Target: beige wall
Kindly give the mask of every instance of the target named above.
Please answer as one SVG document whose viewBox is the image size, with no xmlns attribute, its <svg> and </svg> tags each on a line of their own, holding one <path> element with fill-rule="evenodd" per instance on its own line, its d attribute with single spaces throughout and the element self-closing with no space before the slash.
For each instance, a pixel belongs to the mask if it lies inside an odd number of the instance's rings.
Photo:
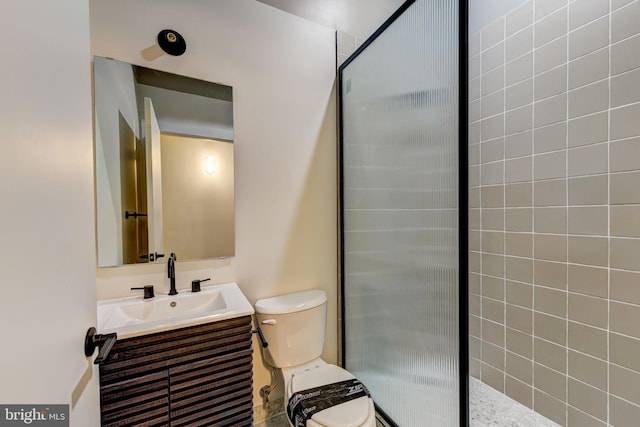
<svg viewBox="0 0 640 427">
<path fill-rule="evenodd" d="M 235 255 L 234 192 L 234 147 L 233 142 L 166 134 L 161 135 L 163 210 L 163 237 L 165 246 L 170 252 L 181 253 L 181 260 L 225 257 Z M 213 159 L 216 169 L 212 174 L 206 171 L 208 156 Z"/>
<path fill-rule="evenodd" d="M 640 366 L 637 355 L 640 347 L 640 226 L 640 180 L 640 43 L 640 2 L 598 0 L 546 1 L 529 2 L 470 37 L 470 195 L 470 315 L 471 374 L 564 426 L 636 426 L 640 417 Z"/>
<path fill-rule="evenodd" d="M 335 38 L 333 31 L 252 0 L 192 0 L 179 2 L 163 0 L 118 0 L 108 1 L 90 1 L 92 53 L 162 70 L 233 86 L 236 205 L 236 256 L 227 260 L 188 262 L 177 262 L 177 288 L 187 288 L 193 279 L 211 277 L 213 283 L 236 281 L 252 303 L 258 299 L 284 293 L 313 288 L 325 289 L 329 298 L 328 327 L 323 357 L 334 362 L 337 356 L 336 209 Z M 166 265 L 130 266 L 97 270 L 97 292 L 100 299 L 130 295 L 129 287 L 152 283 L 167 292 Z M 186 39 L 188 51 L 181 57 L 162 56 L 151 63 L 142 58 L 143 51 L 153 45 L 158 31 L 166 27 L 179 31 Z M 256 349 L 255 358 L 255 405 L 260 404 L 257 390 L 269 381 L 269 375 Z"/>
</svg>

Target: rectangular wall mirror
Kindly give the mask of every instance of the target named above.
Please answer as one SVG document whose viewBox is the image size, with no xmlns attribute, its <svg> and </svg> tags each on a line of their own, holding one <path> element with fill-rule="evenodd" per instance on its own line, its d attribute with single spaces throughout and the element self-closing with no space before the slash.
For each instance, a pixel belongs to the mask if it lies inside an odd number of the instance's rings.
<svg viewBox="0 0 640 427">
<path fill-rule="evenodd" d="M 165 261 L 165 253 L 175 252 L 180 260 L 210 259 L 233 256 L 235 251 L 233 109 L 232 87 L 150 69 L 107 58 L 94 57 L 95 170 L 98 267 Z"/>
</svg>

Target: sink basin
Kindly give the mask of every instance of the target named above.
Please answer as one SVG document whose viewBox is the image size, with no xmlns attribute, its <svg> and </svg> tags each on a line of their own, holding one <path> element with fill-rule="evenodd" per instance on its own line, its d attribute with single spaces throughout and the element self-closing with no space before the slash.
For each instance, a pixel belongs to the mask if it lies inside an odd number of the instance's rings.
<svg viewBox="0 0 640 427">
<path fill-rule="evenodd" d="M 141 297 L 131 297 L 100 301 L 97 305 L 98 329 L 100 333 L 107 333 L 116 332 L 120 340 L 126 338 L 222 320 L 254 314 L 253 308 L 241 291 L 236 283 L 223 284 L 203 287 L 201 292 L 193 293 L 184 289 L 174 296 L 160 295 L 146 300 Z"/>
</svg>

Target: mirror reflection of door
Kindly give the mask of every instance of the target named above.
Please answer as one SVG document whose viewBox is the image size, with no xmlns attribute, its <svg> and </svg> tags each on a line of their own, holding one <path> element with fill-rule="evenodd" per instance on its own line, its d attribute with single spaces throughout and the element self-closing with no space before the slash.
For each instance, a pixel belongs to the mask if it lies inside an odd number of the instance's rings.
<svg viewBox="0 0 640 427">
<path fill-rule="evenodd" d="M 121 184 L 122 228 L 123 256 L 124 263 L 139 263 L 148 262 L 148 241 L 147 232 L 146 159 L 144 145 L 138 139 L 124 117 L 119 113 L 120 164 Z"/>
<path fill-rule="evenodd" d="M 149 247 L 151 252 L 158 253 L 164 253 L 163 232 L 162 193 L 161 152 L 161 136 L 160 129 L 151 98 L 144 97 L 145 119 L 145 138 L 147 165 L 146 172 L 147 179 L 148 233 Z"/>
</svg>

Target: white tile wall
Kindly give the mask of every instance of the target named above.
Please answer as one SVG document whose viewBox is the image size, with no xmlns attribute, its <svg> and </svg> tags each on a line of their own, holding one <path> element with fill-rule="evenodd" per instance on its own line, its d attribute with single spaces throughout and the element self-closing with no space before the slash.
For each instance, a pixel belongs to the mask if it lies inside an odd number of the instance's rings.
<svg viewBox="0 0 640 427">
<path fill-rule="evenodd" d="M 640 364 L 634 356 L 640 352 L 640 260 L 640 112 L 640 0 L 531 0 L 471 37 L 470 125 L 470 230 L 471 374 L 563 426 L 634 426 L 640 417 Z"/>
</svg>

